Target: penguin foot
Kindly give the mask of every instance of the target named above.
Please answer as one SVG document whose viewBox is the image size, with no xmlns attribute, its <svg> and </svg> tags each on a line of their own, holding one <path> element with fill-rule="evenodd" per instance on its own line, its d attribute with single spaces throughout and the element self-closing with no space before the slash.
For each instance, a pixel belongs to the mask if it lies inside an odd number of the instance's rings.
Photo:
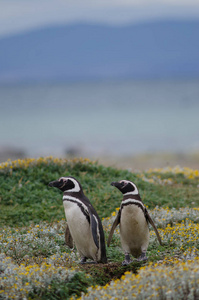
<svg viewBox="0 0 199 300">
<path fill-rule="evenodd" d="M 128 260 L 124 260 L 122 263 L 122 266 L 126 266 L 133 262 L 132 260 L 126 261 Z"/>
<path fill-rule="evenodd" d="M 141 255 L 137 260 L 138 261 L 144 261 L 148 260 L 147 255 L 146 257 L 146 252 L 142 252 Z"/>
<path fill-rule="evenodd" d="M 85 264 L 97 264 L 97 262 L 95 261 L 90 261 L 88 262 L 83 263 Z"/>
<path fill-rule="evenodd" d="M 82 257 L 80 263 L 81 264 L 87 263 L 86 262 L 87 258 L 86 257 Z"/>
<path fill-rule="evenodd" d="M 87 257 L 82 257 L 79 263 L 82 264 L 95 264 L 98 262 L 95 261 L 91 261 L 87 262 Z"/>
<path fill-rule="evenodd" d="M 122 266 L 126 266 L 130 264 L 131 262 L 132 264 L 132 261 L 129 254 L 127 252 L 125 255 L 125 259 L 122 263 Z"/>
</svg>

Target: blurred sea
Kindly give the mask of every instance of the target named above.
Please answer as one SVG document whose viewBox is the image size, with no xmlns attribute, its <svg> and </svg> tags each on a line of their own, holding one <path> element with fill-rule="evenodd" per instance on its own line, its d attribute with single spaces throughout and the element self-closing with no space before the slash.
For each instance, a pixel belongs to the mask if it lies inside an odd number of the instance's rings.
<svg viewBox="0 0 199 300">
<path fill-rule="evenodd" d="M 1 128 L 0 149 L 8 147 L 16 147 L 25 151 L 28 156 L 34 157 L 48 155 L 61 156 L 68 152 L 76 151 L 89 156 L 112 155 L 131 155 L 139 153 L 150 153 L 155 151 L 174 152 L 191 152 L 199 150 L 199 80 L 188 80 L 155 81 L 128 81 L 106 82 L 45 84 L 39 85 L 0 86 L 0 124 Z"/>
</svg>

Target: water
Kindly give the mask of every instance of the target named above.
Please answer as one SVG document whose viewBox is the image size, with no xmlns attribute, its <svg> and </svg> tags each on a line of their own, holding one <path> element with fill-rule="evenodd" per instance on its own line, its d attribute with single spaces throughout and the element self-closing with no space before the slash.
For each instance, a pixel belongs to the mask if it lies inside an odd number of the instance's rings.
<svg viewBox="0 0 199 300">
<path fill-rule="evenodd" d="M 86 155 L 122 155 L 159 151 L 186 152 L 199 151 L 199 80 L 181 81 L 175 81 L 128 81 L 114 82 L 84 83 L 18 86 L 6 86 L 0 87 L 0 124 L 1 128 L 0 141 L 0 148 L 9 146 L 24 149 L 28 156 L 52 155 L 60 156 L 72 148 L 80 149 L 80 152 Z"/>
</svg>

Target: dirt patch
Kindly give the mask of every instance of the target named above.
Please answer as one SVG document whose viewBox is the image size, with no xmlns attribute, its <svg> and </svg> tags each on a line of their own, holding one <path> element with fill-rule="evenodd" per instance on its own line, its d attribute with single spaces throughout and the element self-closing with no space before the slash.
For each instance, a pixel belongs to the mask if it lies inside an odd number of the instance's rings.
<svg viewBox="0 0 199 300">
<path fill-rule="evenodd" d="M 134 273 L 137 273 L 137 271 L 140 267 L 140 263 L 135 262 L 127 266 L 122 266 L 121 263 L 117 263 L 97 264 L 87 264 L 79 265 L 79 268 L 89 274 L 96 280 L 96 284 L 100 285 L 104 285 L 111 281 L 112 280 L 120 279 L 123 274 L 127 271 L 130 271 Z"/>
</svg>

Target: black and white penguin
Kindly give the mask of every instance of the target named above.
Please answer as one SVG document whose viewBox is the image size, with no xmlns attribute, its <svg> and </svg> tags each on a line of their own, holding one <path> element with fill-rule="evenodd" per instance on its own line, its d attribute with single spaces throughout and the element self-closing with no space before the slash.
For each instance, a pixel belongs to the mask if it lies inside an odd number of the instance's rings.
<svg viewBox="0 0 199 300">
<path fill-rule="evenodd" d="M 70 241 L 70 234 L 74 241 L 78 251 L 81 257 L 81 263 L 85 263 L 88 258 L 92 259 L 96 262 L 101 263 L 107 263 L 106 252 L 104 234 L 102 224 L 100 219 L 97 213 L 88 199 L 84 194 L 81 185 L 74 177 L 69 176 L 67 177 L 62 177 L 55 181 L 50 182 L 49 186 L 57 188 L 64 192 L 63 197 L 63 203 L 68 226 L 67 234 Z"/>
<path fill-rule="evenodd" d="M 132 262 L 130 257 L 130 253 L 139 260 L 137 261 L 147 260 L 146 252 L 148 247 L 149 241 L 149 228 L 148 223 L 150 222 L 154 229 L 158 238 L 160 245 L 161 243 L 161 239 L 155 225 L 143 203 L 140 197 L 138 190 L 136 186 L 133 182 L 126 180 L 122 180 L 118 182 L 112 182 L 111 185 L 116 187 L 121 191 L 123 195 L 123 199 L 119 210 L 115 220 L 112 226 L 108 239 L 108 246 L 109 246 L 115 229 L 118 224 L 120 224 L 120 236 L 122 247 L 125 253 L 125 259 L 121 265 L 127 265 Z"/>
</svg>

